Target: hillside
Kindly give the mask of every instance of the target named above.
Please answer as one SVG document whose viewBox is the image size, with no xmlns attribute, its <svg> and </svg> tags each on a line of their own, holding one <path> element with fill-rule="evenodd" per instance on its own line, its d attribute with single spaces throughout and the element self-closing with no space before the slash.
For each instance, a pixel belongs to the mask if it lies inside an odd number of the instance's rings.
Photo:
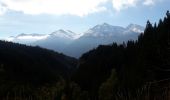
<svg viewBox="0 0 170 100">
<path fill-rule="evenodd" d="M 7 100 L 163 100 L 169 100 L 170 78 L 170 14 L 168 10 L 163 20 L 161 18 L 157 24 L 152 25 L 150 21 L 147 21 L 146 27 L 143 33 L 139 35 L 137 40 L 130 40 L 121 44 L 115 42 L 109 45 L 101 45 L 85 53 L 77 60 L 75 59 L 56 52 L 38 47 L 27 46 L 10 42 L 0 41 L 0 99 Z M 128 28 L 133 30 L 133 25 L 130 25 Z M 135 31 L 140 31 L 138 30 L 134 28 Z M 105 23 L 104 26 L 108 26 Z"/>
<path fill-rule="evenodd" d="M 74 69 L 75 71 L 77 60 L 75 59 L 56 52 L 38 47 L 33 47 L 14 43 L 10 42 L 0 41 L 0 89 L 0 93 L 2 96 L 2 92 L 4 94 L 8 92 L 12 92 L 12 89 L 14 89 L 20 86 L 24 85 L 37 86 L 39 87 L 44 85 L 45 84 L 50 84 L 58 82 L 62 77 L 66 78 L 67 76 L 71 74 Z M 11 89 L 9 88 L 7 87 L 11 87 Z"/>
<path fill-rule="evenodd" d="M 45 49 L 38 47 L 34 47 L 18 44 L 9 42 L 1 41 L 0 42 L 0 60 L 1 70 L 3 70 L 5 74 L 7 74 L 9 78 L 13 79 L 16 78 L 20 78 L 27 81 L 37 81 L 37 82 L 41 81 L 50 80 L 49 76 L 50 77 L 54 77 L 58 74 L 59 75 L 66 75 L 74 69 L 76 65 L 76 59 L 60 54 L 56 52 Z"/>
<path fill-rule="evenodd" d="M 79 65 L 77 70 L 73 77 L 74 81 L 79 84 L 82 89 L 89 92 L 91 100 L 97 99 L 102 100 L 111 100 L 115 99 L 122 100 L 121 98 L 127 99 L 130 98 L 130 100 L 137 98 L 143 98 L 142 100 L 154 100 L 152 99 L 160 100 L 160 98 L 167 98 L 166 96 L 168 92 L 164 93 L 164 88 L 169 89 L 170 80 L 169 68 L 170 70 L 170 14 L 167 10 L 166 17 L 162 20 L 160 19 L 159 23 L 153 26 L 149 21 L 147 21 L 146 28 L 143 33 L 139 35 L 138 40 L 135 41 L 131 40 L 125 43 L 121 44 L 114 43 L 110 45 L 101 45 L 94 49 L 82 55 L 79 61 Z M 144 98 L 148 92 L 152 95 L 146 97 L 150 99 Z M 164 100 L 169 100 L 168 98 Z M 148 90 L 146 89 L 151 88 Z"/>
<path fill-rule="evenodd" d="M 121 43 L 124 41 L 132 40 L 136 40 L 139 34 L 143 32 L 144 31 L 144 27 L 141 26 L 136 24 L 129 24 L 127 27 L 115 26 L 105 23 L 101 24 L 99 24 L 95 26 L 80 34 L 81 33 L 76 33 L 69 30 L 65 30 L 61 29 L 48 34 L 35 34 L 37 33 L 29 34 L 23 34 L 23 33 L 16 36 L 13 36 L 6 39 L 9 41 L 10 41 L 23 44 L 31 45 L 35 46 L 36 45 L 59 52 L 60 52 L 69 56 L 78 58 L 84 53 L 94 48 L 95 48 L 101 44 L 110 44 L 113 42 Z"/>
</svg>

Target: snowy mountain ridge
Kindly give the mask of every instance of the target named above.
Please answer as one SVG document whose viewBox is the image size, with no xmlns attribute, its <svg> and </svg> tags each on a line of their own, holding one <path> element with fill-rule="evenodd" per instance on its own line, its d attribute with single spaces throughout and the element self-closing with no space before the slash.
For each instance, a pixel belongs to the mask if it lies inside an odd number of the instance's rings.
<svg viewBox="0 0 170 100">
<path fill-rule="evenodd" d="M 121 43 L 124 41 L 133 40 L 137 39 L 138 35 L 144 31 L 144 27 L 141 26 L 136 24 L 131 24 L 126 27 L 116 26 L 115 26 L 105 23 L 94 26 L 85 32 L 81 34 L 76 33 L 69 30 L 66 30 L 60 29 L 49 34 L 39 34 L 35 33 L 31 34 L 25 34 L 23 33 L 16 36 L 12 36 L 7 39 L 6 40 L 19 43 L 31 45 L 35 46 L 36 45 L 40 46 L 44 48 L 50 49 L 66 54 L 66 55 L 78 58 L 79 57 L 84 53 L 98 46 L 99 45 L 105 45 L 110 44 L 114 42 Z"/>
<path fill-rule="evenodd" d="M 92 28 L 91 28 L 87 31 L 81 34 L 78 34 L 69 30 L 66 30 L 60 29 L 49 34 L 36 34 L 38 33 L 27 34 L 23 33 L 16 36 L 11 36 L 6 39 L 6 40 L 10 41 L 14 41 L 25 40 L 36 41 L 46 39 L 50 37 L 54 37 L 68 39 L 74 40 L 79 38 L 82 37 L 103 37 L 116 36 L 125 34 L 129 34 L 130 32 L 133 33 L 131 32 L 138 33 L 142 33 L 144 31 L 144 27 L 141 26 L 136 24 L 131 24 L 126 27 L 126 28 L 119 26 L 115 26 L 105 23 L 101 24 L 99 24 L 95 26 Z"/>
</svg>

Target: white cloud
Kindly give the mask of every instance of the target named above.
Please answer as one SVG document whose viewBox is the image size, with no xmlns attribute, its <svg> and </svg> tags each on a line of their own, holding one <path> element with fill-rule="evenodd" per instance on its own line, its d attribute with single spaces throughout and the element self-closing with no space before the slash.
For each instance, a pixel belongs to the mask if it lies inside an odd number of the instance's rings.
<svg viewBox="0 0 170 100">
<path fill-rule="evenodd" d="M 33 14 L 31 15 L 40 14 L 50 14 L 63 15 L 68 14 L 81 16 L 88 15 L 88 14 L 105 10 L 107 9 L 104 6 L 100 5 L 104 3 L 109 0 L 0 0 L 1 3 L 5 4 L 7 9 L 15 11 L 19 11 L 24 13 L 27 14 Z M 2 12 L 1 8 L 3 7 L 1 5 L 0 7 L 0 12 Z"/>
<path fill-rule="evenodd" d="M 113 8 L 117 11 L 121 11 L 119 10 L 125 9 L 129 7 L 133 7 L 136 6 L 138 0 L 112 0 L 113 2 L 112 1 L 113 4 Z"/>
<path fill-rule="evenodd" d="M 154 0 L 146 0 L 142 3 L 147 6 L 154 5 L 155 4 Z"/>
<path fill-rule="evenodd" d="M 148 6 L 156 4 L 158 1 L 162 1 L 164 0 L 0 0 L 0 15 L 4 14 L 7 10 L 22 12 L 26 14 L 36 15 L 40 14 L 44 14 L 61 15 L 68 15 L 68 14 L 72 15 L 83 16 L 93 13 L 103 11 L 108 9 L 106 5 L 105 4 L 110 2 L 111 1 L 113 6 L 113 9 L 119 12 L 119 11 L 132 7 L 136 7 L 141 5 Z"/>
</svg>

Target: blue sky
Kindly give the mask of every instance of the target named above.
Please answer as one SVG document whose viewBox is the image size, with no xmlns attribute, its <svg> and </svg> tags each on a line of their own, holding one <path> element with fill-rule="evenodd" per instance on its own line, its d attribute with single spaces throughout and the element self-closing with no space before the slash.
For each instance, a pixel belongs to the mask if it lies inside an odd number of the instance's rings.
<svg viewBox="0 0 170 100">
<path fill-rule="evenodd" d="M 71 30 L 77 33 L 80 33 L 85 31 L 97 24 L 100 24 L 105 22 L 113 25 L 117 25 L 125 27 L 131 23 L 137 24 L 145 26 L 146 22 L 148 19 L 152 22 L 157 22 L 159 19 L 164 17 L 167 10 L 170 10 L 170 0 L 0 0 L 0 38 L 4 38 L 22 33 L 39 33 L 46 34 L 50 33 L 59 29 L 66 29 Z"/>
</svg>

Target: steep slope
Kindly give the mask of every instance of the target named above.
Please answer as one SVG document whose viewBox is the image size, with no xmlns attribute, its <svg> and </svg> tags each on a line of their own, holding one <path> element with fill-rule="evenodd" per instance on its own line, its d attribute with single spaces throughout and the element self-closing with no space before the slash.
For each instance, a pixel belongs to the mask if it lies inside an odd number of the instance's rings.
<svg viewBox="0 0 170 100">
<path fill-rule="evenodd" d="M 94 27 L 90 29 L 86 32 L 85 32 L 83 37 L 104 37 L 115 36 L 122 35 L 125 30 L 125 28 L 118 26 L 113 26 L 106 23 L 102 23 L 104 24 L 94 26 Z"/>
<path fill-rule="evenodd" d="M 162 95 L 169 92 L 165 92 L 164 87 L 168 87 L 170 83 L 170 72 L 169 74 L 170 68 L 170 14 L 168 10 L 166 17 L 156 25 L 154 27 L 148 20 L 144 33 L 139 35 L 138 39 L 135 41 L 129 41 L 123 44 L 112 43 L 112 45 L 101 45 L 94 49 L 82 55 L 79 60 L 79 65 L 77 70 L 73 78 L 74 81 L 80 85 L 82 89 L 89 91 L 91 96 L 91 100 L 93 100 L 98 97 L 105 95 L 105 98 L 117 99 L 118 96 L 125 98 L 132 95 L 132 98 L 143 98 L 147 97 L 151 98 L 160 99 L 167 96 Z M 115 75 L 111 80 L 109 77 L 113 68 L 115 72 L 114 75 Z M 149 92 L 152 96 L 146 96 Z M 135 31 L 134 28 L 129 28 Z M 139 96 L 139 91 L 142 92 Z M 98 96 L 99 93 L 103 93 L 102 94 Z M 120 94 L 124 94 L 122 95 L 120 96 Z M 110 81 L 106 80 L 109 79 Z"/>
<path fill-rule="evenodd" d="M 60 52 L 65 53 L 63 52 L 65 48 L 65 47 L 74 41 L 78 36 L 77 34 L 69 30 L 64 30 L 60 29 L 60 30 L 53 32 L 50 34 L 49 35 L 46 39 L 40 40 L 32 43 L 31 45 L 38 45 L 42 47 L 54 50 L 58 52 Z"/>
<path fill-rule="evenodd" d="M 59 53 L 38 47 L 32 47 L 24 45 L 12 43 L 10 42 L 0 41 L 0 72 L 2 81 L 3 79 L 7 81 L 14 81 L 27 82 L 33 84 L 40 84 L 45 82 L 49 83 L 48 82 L 56 81 L 58 76 L 65 76 L 69 74 L 75 68 L 76 64 L 76 59 L 69 57 Z"/>
<path fill-rule="evenodd" d="M 138 35 L 142 32 L 143 32 L 144 28 L 143 27 L 139 25 L 133 24 L 128 25 L 126 28 L 118 26 L 113 26 L 106 23 L 104 23 L 95 26 L 82 34 L 78 34 L 73 32 L 69 30 L 63 30 L 61 29 L 46 35 L 32 34 L 21 34 L 15 37 L 10 37 L 9 40 L 16 42 L 32 45 L 38 45 L 42 47 L 54 50 L 58 52 L 60 52 L 70 56 L 78 58 L 79 57 L 84 53 L 90 50 L 91 49 L 96 48 L 98 45 L 103 44 L 109 44 L 113 42 L 122 43 L 123 41 L 132 40 L 136 40 Z"/>
<path fill-rule="evenodd" d="M 143 33 L 144 28 L 143 27 L 139 25 L 131 24 L 126 28 L 125 28 L 118 26 L 113 26 L 106 23 L 104 23 L 100 25 L 97 25 L 94 27 L 85 32 L 84 35 L 72 42 L 74 43 L 71 44 L 67 46 L 64 52 L 64 53 L 71 56 L 76 57 L 80 57 L 81 55 L 82 54 L 90 50 L 91 49 L 95 48 L 99 45 L 104 44 L 110 44 L 114 42 L 117 42 L 119 44 L 125 42 L 129 40 L 136 40 L 138 36 L 142 31 Z"/>
</svg>

